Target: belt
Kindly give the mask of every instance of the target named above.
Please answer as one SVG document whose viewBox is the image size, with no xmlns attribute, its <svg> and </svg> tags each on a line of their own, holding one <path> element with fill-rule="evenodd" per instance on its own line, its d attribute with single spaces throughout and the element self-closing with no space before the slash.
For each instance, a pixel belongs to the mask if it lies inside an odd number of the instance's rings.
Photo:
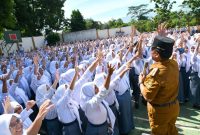
<svg viewBox="0 0 200 135">
<path fill-rule="evenodd" d="M 93 124 L 88 121 L 89 124 L 95 127 L 99 127 L 104 125 L 107 124 L 107 121 L 103 122 L 105 123 L 99 124 Z"/>
<path fill-rule="evenodd" d="M 113 104 L 109 105 L 110 108 L 115 106 L 116 103 L 114 102 Z"/>
<path fill-rule="evenodd" d="M 175 104 L 176 104 L 177 99 L 176 99 L 173 101 L 168 103 L 160 104 L 153 104 L 149 102 L 153 107 L 164 107 L 169 106 Z"/>
<path fill-rule="evenodd" d="M 131 89 L 130 88 L 130 87 L 122 94 L 122 95 Z M 119 94 L 119 92 L 115 90 L 114 90 L 116 94 Z"/>
<path fill-rule="evenodd" d="M 47 121 L 52 121 L 57 120 L 57 117 L 53 119 L 44 119 Z"/>
<path fill-rule="evenodd" d="M 77 120 L 76 118 L 74 121 L 68 123 L 64 123 L 60 121 L 63 126 L 68 126 L 73 124 L 78 121 Z"/>
</svg>

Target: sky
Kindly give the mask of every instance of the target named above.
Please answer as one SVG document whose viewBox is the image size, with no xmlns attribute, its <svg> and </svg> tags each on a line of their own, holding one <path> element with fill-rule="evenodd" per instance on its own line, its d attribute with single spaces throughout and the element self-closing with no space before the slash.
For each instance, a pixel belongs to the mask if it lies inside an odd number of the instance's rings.
<svg viewBox="0 0 200 135">
<path fill-rule="evenodd" d="M 79 9 L 85 20 L 86 19 L 91 18 L 96 21 L 106 22 L 110 20 L 111 19 L 115 19 L 122 18 L 123 21 L 126 22 L 130 21 L 130 16 L 127 16 L 128 11 L 128 7 L 132 6 L 136 6 L 142 4 L 149 4 L 148 8 L 153 8 L 155 4 L 151 3 L 150 4 L 150 0 L 66 0 L 65 5 L 64 3 L 65 16 L 66 18 L 70 18 L 73 9 L 74 10 Z M 178 5 L 180 5 L 183 0 L 175 0 L 178 2 L 174 6 L 173 10 L 177 10 L 179 9 Z"/>
</svg>

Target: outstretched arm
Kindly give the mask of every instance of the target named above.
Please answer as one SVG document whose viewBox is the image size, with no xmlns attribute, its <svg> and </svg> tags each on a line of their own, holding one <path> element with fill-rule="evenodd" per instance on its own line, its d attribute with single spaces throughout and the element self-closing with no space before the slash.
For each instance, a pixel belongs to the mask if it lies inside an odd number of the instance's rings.
<svg viewBox="0 0 200 135">
<path fill-rule="evenodd" d="M 52 105 L 50 100 L 46 100 L 40 107 L 39 112 L 36 118 L 33 122 L 31 126 L 27 129 L 27 135 L 37 135 L 39 131 L 42 124 L 42 122 L 45 116 L 49 111 L 50 110 L 54 107 L 53 103 Z"/>
<path fill-rule="evenodd" d="M 78 76 L 79 70 L 77 66 L 75 68 L 75 74 L 71 82 L 69 87 L 71 91 L 72 89 L 73 91 L 75 84 L 76 80 Z"/>
<path fill-rule="evenodd" d="M 115 69 L 115 67 L 108 64 L 108 74 L 104 83 L 104 87 L 108 90 L 109 88 L 111 77 Z"/>
</svg>

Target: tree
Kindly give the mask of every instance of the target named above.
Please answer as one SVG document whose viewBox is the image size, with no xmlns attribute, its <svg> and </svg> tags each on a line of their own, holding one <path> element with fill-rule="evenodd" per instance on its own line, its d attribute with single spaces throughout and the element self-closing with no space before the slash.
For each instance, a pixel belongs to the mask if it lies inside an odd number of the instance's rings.
<svg viewBox="0 0 200 135">
<path fill-rule="evenodd" d="M 15 25 L 16 20 L 15 22 L 14 9 L 14 1 L 12 0 L 1 0 L 0 3 L 1 6 L 0 11 L 0 32 L 3 32 L 4 28 L 10 29 L 14 27 Z"/>
<path fill-rule="evenodd" d="M 189 7 L 191 9 L 191 13 L 195 16 L 199 24 L 200 22 L 200 0 L 184 0 L 182 4 Z"/>
<path fill-rule="evenodd" d="M 56 42 L 60 41 L 60 38 L 58 33 L 54 33 L 52 32 L 48 34 L 46 38 L 46 39 L 48 43 L 49 46 L 50 44 L 50 46 L 55 44 Z"/>
<path fill-rule="evenodd" d="M 79 31 L 87 29 L 86 28 L 86 24 L 82 15 L 79 10 L 73 10 L 72 12 L 70 22 L 71 20 L 70 27 L 72 32 L 75 31 Z"/>
<path fill-rule="evenodd" d="M 62 8 L 64 5 L 65 0 L 14 0 L 16 5 L 15 8 L 16 11 L 15 14 L 17 22 L 17 26 L 16 29 L 20 29 L 22 33 L 23 36 L 30 36 L 41 35 L 42 31 L 46 29 L 50 30 L 48 31 L 59 30 L 63 28 L 65 19 L 64 18 L 64 11 Z"/>
<path fill-rule="evenodd" d="M 142 5 L 134 6 L 130 6 L 128 9 L 128 14 L 126 15 L 131 15 L 132 20 L 133 19 L 142 20 L 147 20 L 148 18 L 146 15 L 153 11 L 152 9 L 147 9 L 148 4 L 140 4 Z"/>
<path fill-rule="evenodd" d="M 120 27 L 127 26 L 127 23 L 126 25 L 120 17 L 119 19 L 115 20 L 117 19 L 112 19 L 107 22 L 108 28 L 116 28 Z"/>
<path fill-rule="evenodd" d="M 155 10 L 154 12 L 158 13 L 157 14 L 154 19 L 157 24 L 164 22 L 167 22 L 169 20 L 172 7 L 174 6 L 172 5 L 176 3 L 176 1 L 172 1 L 172 2 L 169 0 L 150 0 L 155 2 Z"/>
<path fill-rule="evenodd" d="M 100 29 L 100 26 L 101 22 L 95 21 L 92 19 L 86 19 L 85 21 L 86 25 L 86 29 L 92 29 L 97 28 L 95 29 Z"/>
</svg>

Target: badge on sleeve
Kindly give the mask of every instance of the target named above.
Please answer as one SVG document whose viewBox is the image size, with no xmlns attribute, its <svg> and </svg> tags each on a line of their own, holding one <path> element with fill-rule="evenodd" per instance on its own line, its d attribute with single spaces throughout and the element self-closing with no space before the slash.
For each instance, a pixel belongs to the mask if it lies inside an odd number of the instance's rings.
<svg viewBox="0 0 200 135">
<path fill-rule="evenodd" d="M 157 68 L 153 68 L 153 69 L 150 73 L 149 72 L 150 76 L 155 76 L 159 69 Z"/>
</svg>

